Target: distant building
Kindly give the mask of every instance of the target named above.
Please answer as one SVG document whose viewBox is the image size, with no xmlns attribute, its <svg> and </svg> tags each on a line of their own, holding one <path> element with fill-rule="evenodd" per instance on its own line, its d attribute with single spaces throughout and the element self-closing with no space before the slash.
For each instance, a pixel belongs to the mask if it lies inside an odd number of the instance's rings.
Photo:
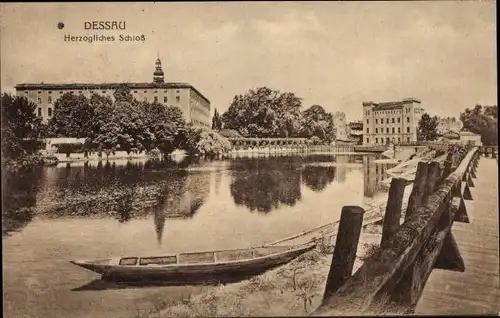
<svg viewBox="0 0 500 318">
<path fill-rule="evenodd" d="M 471 132 L 466 129 L 463 129 L 463 130 L 459 132 L 460 138 L 460 142 L 463 144 L 471 143 L 475 145 L 476 146 L 481 146 L 482 144 L 481 140 L 481 136 L 477 134 Z"/>
<path fill-rule="evenodd" d="M 160 59 L 158 58 L 155 64 L 155 69 L 153 73 L 153 82 L 149 83 L 125 83 L 130 87 L 132 95 L 139 101 L 156 102 L 180 108 L 186 121 L 196 126 L 211 127 L 210 106 L 210 101 L 195 88 L 191 85 L 186 83 L 165 83 Z M 46 84 L 42 82 L 41 84 L 24 83 L 16 85 L 16 95 L 25 97 L 37 105 L 37 115 L 42 118 L 44 122 L 48 121 L 53 115 L 54 105 L 57 99 L 65 93 L 71 92 L 89 97 L 95 93 L 101 95 L 113 97 L 114 90 L 124 83 L 78 83 L 56 84 Z"/>
<path fill-rule="evenodd" d="M 334 127 L 334 134 L 335 138 L 333 138 L 337 141 L 349 141 L 346 130 L 347 128 L 346 117 L 345 113 L 336 111 L 333 115 Z"/>
<path fill-rule="evenodd" d="M 359 144 L 363 143 L 362 142 L 363 134 L 363 122 L 361 121 L 353 121 L 355 122 L 350 122 L 347 124 L 346 131 L 349 140 L 353 141 Z"/>
<path fill-rule="evenodd" d="M 458 132 L 462 129 L 463 125 L 463 123 L 459 120 L 454 117 L 447 117 L 443 118 L 440 118 L 439 120 L 437 129 L 438 135 L 443 135 L 450 131 L 453 131 Z"/>
<path fill-rule="evenodd" d="M 420 106 L 420 100 L 413 98 L 408 98 L 401 101 L 383 102 L 378 103 L 372 102 L 363 102 L 363 145 L 370 145 L 409 142 L 417 141 L 417 131 L 418 123 L 424 111 Z"/>
</svg>

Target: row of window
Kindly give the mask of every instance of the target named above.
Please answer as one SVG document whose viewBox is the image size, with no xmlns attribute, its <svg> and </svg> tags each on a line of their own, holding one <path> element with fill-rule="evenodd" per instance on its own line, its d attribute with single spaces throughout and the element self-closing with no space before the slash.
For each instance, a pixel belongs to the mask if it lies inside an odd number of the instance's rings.
<svg viewBox="0 0 500 318">
<path fill-rule="evenodd" d="M 48 100 L 47 100 L 49 104 L 52 104 L 53 100 L 52 101 L 52 96 L 48 96 Z M 165 103 L 169 102 L 167 96 L 164 96 L 163 101 Z M 40 97 L 38 97 L 37 101 L 39 105 L 40 104 L 42 103 L 42 98 Z M 154 102 L 157 103 L 158 103 L 158 96 L 154 96 Z M 180 101 L 180 96 L 176 96 L 176 102 L 179 103 Z M 148 100 L 147 96 L 145 96 L 144 99 L 145 102 L 149 101 Z"/>
<path fill-rule="evenodd" d="M 65 93 L 63 91 L 59 91 L 60 95 L 61 94 Z M 113 89 L 107 89 L 112 92 L 115 90 Z M 94 90 L 90 90 L 90 93 L 94 93 Z M 102 93 L 106 93 L 106 90 L 102 90 Z M 48 94 L 52 94 L 52 91 L 48 91 Z M 38 91 L 38 94 L 41 94 L 42 92 L 43 91 Z M 138 93 L 138 91 L 136 90 L 134 90 L 134 93 Z M 155 90 L 154 93 L 158 93 L 158 90 Z M 82 93 L 82 90 L 81 90 L 77 92 L 80 93 Z M 164 90 L 164 93 L 167 93 L 167 90 Z M 181 91 L 177 90 L 176 93 L 178 93 Z M 147 90 L 145 90 L 144 93 L 147 93 Z M 88 88 L 86 88 L 83 90 L 88 90 Z M 28 94 L 28 91 L 24 92 L 27 94 Z"/>
<path fill-rule="evenodd" d="M 391 138 L 387 137 L 385 140 L 385 143 L 388 144 L 391 142 Z M 375 138 L 375 143 L 378 144 L 379 144 L 379 138 Z M 380 138 L 380 143 L 383 144 L 384 142 L 384 138 Z M 366 143 L 370 143 L 370 139 L 368 138 L 366 138 Z M 398 142 L 401 142 L 401 138 L 399 136 L 397 139 Z M 396 141 L 395 137 L 392 137 L 392 142 L 394 142 Z M 407 141 L 409 144 L 410 140 L 410 137 L 407 137 Z"/>
<path fill-rule="evenodd" d="M 380 115 L 385 114 L 383 115 L 397 114 L 401 114 L 402 112 L 402 110 L 387 110 L 383 111 L 374 111 L 374 115 Z M 411 112 L 411 108 L 407 108 L 409 107 L 405 108 L 406 113 L 410 113 Z M 365 113 L 366 117 L 370 115 L 370 110 L 366 110 Z M 417 113 L 419 112 L 417 108 L 416 109 L 415 107 L 414 112 Z"/>
<path fill-rule="evenodd" d="M 395 123 L 396 121 L 396 119 L 395 118 L 391 118 L 391 123 Z M 401 118 L 399 116 L 397 119 L 397 123 L 399 123 L 401 122 Z M 385 123 L 388 124 L 389 124 L 389 118 L 386 118 Z M 380 119 L 380 124 L 384 124 L 384 120 L 382 119 Z M 407 123 L 410 123 L 410 117 L 407 117 Z M 375 119 L 375 124 L 377 124 L 379 123 L 378 119 Z M 366 123 L 369 124 L 369 119 L 366 119 Z"/>
<path fill-rule="evenodd" d="M 155 103 L 158 103 L 159 101 L 158 96 L 154 96 L 154 99 L 153 99 Z M 163 103 L 167 103 L 168 101 L 168 100 L 167 96 L 164 96 L 163 101 Z M 179 103 L 180 101 L 180 96 L 176 96 L 176 102 Z M 148 98 L 146 95 L 144 98 L 144 102 L 148 102 Z"/>
<path fill-rule="evenodd" d="M 407 129 L 406 128 L 407 133 L 410 133 L 410 127 L 406 127 Z M 392 127 L 392 132 L 394 135 L 395 131 L 395 127 Z M 384 129 L 382 128 L 380 128 L 380 133 L 384 133 Z M 375 128 L 375 133 L 379 133 L 379 132 L 378 128 Z M 398 127 L 398 133 L 401 133 L 401 129 L 402 128 Z M 386 128 L 386 133 L 389 133 L 389 127 Z M 367 128 L 366 130 L 367 134 L 368 134 L 370 130 Z"/>
</svg>

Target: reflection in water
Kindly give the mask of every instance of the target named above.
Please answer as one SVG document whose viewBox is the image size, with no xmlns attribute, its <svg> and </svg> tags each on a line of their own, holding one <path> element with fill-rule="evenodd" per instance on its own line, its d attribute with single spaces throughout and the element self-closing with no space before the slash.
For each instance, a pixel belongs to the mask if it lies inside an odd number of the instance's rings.
<svg viewBox="0 0 500 318">
<path fill-rule="evenodd" d="M 213 181 L 215 196 L 226 189 L 221 189 L 223 173 L 209 169 L 220 167 L 224 163 L 228 164 L 231 172 L 229 186 L 230 194 L 237 205 L 244 205 L 251 211 L 269 213 L 282 205 L 293 206 L 302 199 L 301 182 L 315 192 L 324 191 L 332 182 L 345 183 L 347 172 L 353 169 L 349 164 L 356 164 L 362 160 L 364 169 L 364 193 L 366 197 L 373 197 L 376 192 L 380 190 L 379 184 L 386 176 L 385 170 L 395 165 L 373 163 L 375 156 L 354 156 L 313 155 L 304 157 L 296 156 L 287 156 L 263 158 L 240 158 L 217 163 L 189 157 L 178 163 L 169 161 L 109 162 L 82 163 L 75 166 L 49 167 L 15 175 L 4 173 L 3 202 L 4 235 L 30 221 L 34 214 L 52 218 L 66 216 L 87 217 L 92 216 L 116 218 L 119 222 L 124 223 L 137 218 L 144 218 L 150 215 L 154 215 L 154 226 L 158 242 L 161 246 L 163 232 L 166 218 L 192 218 L 210 196 L 210 177 Z"/>
<path fill-rule="evenodd" d="M 34 214 L 34 210 L 36 206 L 36 197 L 38 188 L 38 184 L 41 178 L 41 169 L 32 169 L 34 170 L 22 172 L 15 174 L 2 169 L 2 236 L 8 235 L 12 232 L 21 230 L 26 224 L 32 220 Z"/>
<path fill-rule="evenodd" d="M 335 178 L 336 167 L 306 165 L 302 172 L 302 179 L 305 185 L 312 189 L 314 191 L 318 192 L 324 190 L 326 186 L 333 182 Z"/>
<path fill-rule="evenodd" d="M 300 182 L 300 175 L 301 159 L 297 157 L 272 157 L 268 158 L 261 158 L 257 160 L 248 158 L 236 159 L 231 162 L 231 168 L 234 172 L 230 187 L 231 194 L 234 200 L 237 205 L 245 205 L 252 211 L 256 211 L 264 213 L 269 213 L 272 209 L 276 209 L 282 204 L 293 206 L 301 199 Z"/>
</svg>

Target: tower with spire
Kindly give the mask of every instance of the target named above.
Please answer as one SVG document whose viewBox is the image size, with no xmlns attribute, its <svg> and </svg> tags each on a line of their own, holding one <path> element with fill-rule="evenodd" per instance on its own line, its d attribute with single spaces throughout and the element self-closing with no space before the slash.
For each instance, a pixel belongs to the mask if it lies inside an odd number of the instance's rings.
<svg viewBox="0 0 500 318">
<path fill-rule="evenodd" d="M 153 82 L 156 83 L 164 83 L 164 73 L 161 66 L 161 61 L 158 53 L 157 61 L 156 59 L 155 66 L 155 70 L 153 74 Z"/>
</svg>

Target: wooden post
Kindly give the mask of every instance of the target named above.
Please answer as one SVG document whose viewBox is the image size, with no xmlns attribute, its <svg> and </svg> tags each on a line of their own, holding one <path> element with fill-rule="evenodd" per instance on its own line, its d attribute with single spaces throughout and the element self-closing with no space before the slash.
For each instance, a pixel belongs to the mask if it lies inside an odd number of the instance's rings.
<svg viewBox="0 0 500 318">
<path fill-rule="evenodd" d="M 415 178 L 412 191 L 409 198 L 407 208 L 405 215 L 405 223 L 414 212 L 415 212 L 417 208 L 421 203 L 422 198 L 424 194 L 424 190 L 428 172 L 428 164 L 424 162 L 419 162 L 418 164 Z"/>
<path fill-rule="evenodd" d="M 428 172 L 425 184 L 424 195 L 427 196 L 433 193 L 437 187 L 440 177 L 440 166 L 438 162 L 434 161 L 429 164 Z"/>
<path fill-rule="evenodd" d="M 467 183 L 469 186 L 470 187 L 475 187 L 475 185 L 474 184 L 470 173 L 466 173 L 467 175 Z"/>
<path fill-rule="evenodd" d="M 391 182 L 387 203 L 386 210 L 383 221 L 383 230 L 381 242 L 381 246 L 384 246 L 390 239 L 395 232 L 399 229 L 400 225 L 401 214 L 404 192 L 407 182 L 405 179 L 399 178 L 393 178 Z"/>
<path fill-rule="evenodd" d="M 335 246 L 329 273 L 327 278 L 323 301 L 335 293 L 347 280 L 351 276 L 356 256 L 357 248 L 362 227 L 363 217 L 365 212 L 363 208 L 356 206 L 344 206 L 342 209 L 340 222 L 339 224 Z"/>
<path fill-rule="evenodd" d="M 463 195 L 462 195 L 464 200 L 473 200 L 470 189 L 467 183 L 467 182 L 462 181 L 462 189 Z"/>
<path fill-rule="evenodd" d="M 433 268 L 464 272 L 465 270 L 465 265 L 459 250 L 455 238 L 449 230 L 444 239 L 444 241 Z M 442 230 L 451 227 L 453 221 L 450 217 L 454 215 L 454 220 L 459 212 L 459 206 L 463 204 L 463 201 L 461 197 L 453 197 L 450 206 L 444 211 L 442 219 L 440 223 L 440 229 Z"/>
</svg>

